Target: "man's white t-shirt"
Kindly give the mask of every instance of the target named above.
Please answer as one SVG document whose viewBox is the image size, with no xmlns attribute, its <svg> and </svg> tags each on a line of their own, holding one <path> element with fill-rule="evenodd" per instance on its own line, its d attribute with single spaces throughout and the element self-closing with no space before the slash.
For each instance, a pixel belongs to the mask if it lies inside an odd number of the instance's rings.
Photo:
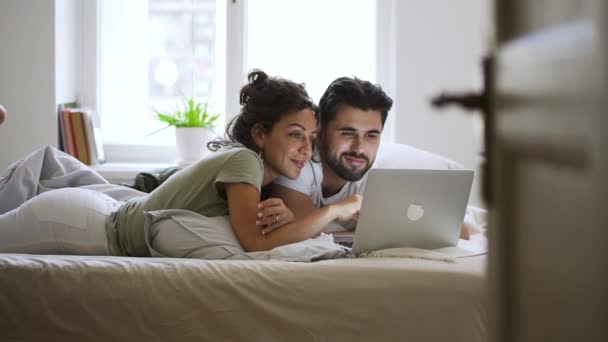
<svg viewBox="0 0 608 342">
<path fill-rule="evenodd" d="M 303 193 L 311 198 L 315 207 L 320 208 L 336 203 L 354 194 L 363 194 L 366 182 L 366 174 L 361 180 L 354 182 L 348 182 L 342 187 L 338 193 L 328 197 L 324 197 L 321 186 L 323 178 L 322 164 L 311 161 L 302 169 L 300 177 L 294 180 L 284 177 L 279 177 L 275 183 Z M 352 220 L 344 221 L 336 220 L 325 227 L 324 232 L 343 231 L 353 231 L 356 226 L 356 221 Z"/>
</svg>

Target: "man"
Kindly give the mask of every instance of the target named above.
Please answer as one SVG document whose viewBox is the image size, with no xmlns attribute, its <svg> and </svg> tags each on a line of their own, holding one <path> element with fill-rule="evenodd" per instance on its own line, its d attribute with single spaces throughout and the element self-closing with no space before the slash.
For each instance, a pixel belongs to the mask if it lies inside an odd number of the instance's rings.
<svg viewBox="0 0 608 342">
<path fill-rule="evenodd" d="M 341 77 L 332 82 L 323 95 L 319 103 L 319 132 L 316 155 L 310 163 L 303 169 L 299 178 L 292 180 L 282 177 L 275 181 L 271 191 L 272 197 L 280 197 L 297 219 L 306 216 L 316 209 L 341 201 L 353 195 L 359 195 L 363 192 L 367 171 L 371 168 L 376 156 L 385 122 L 393 101 L 379 86 L 357 78 Z M 357 223 L 353 220 L 336 222 L 326 227 L 325 231 L 353 231 Z"/>
</svg>

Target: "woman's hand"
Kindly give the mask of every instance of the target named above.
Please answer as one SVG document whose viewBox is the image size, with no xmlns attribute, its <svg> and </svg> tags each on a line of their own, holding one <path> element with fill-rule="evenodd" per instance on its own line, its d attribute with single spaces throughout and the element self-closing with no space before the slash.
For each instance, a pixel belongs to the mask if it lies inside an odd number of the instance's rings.
<svg viewBox="0 0 608 342">
<path fill-rule="evenodd" d="M 286 207 L 282 200 L 278 198 L 270 198 L 264 201 L 263 201 L 258 204 L 258 217 L 256 221 L 257 226 L 261 228 L 262 235 L 265 235 L 277 228 L 289 223 L 293 222 L 295 217 L 290 209 Z"/>
<path fill-rule="evenodd" d="M 353 194 L 345 199 L 333 205 L 336 211 L 336 218 L 339 220 L 343 220 L 358 219 L 359 211 L 361 207 L 363 197 L 358 194 Z"/>
</svg>

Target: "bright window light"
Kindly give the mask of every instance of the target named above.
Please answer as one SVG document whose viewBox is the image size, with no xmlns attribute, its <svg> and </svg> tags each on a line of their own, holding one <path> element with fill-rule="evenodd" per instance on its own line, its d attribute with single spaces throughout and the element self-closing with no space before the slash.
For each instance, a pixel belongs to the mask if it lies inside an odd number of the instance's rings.
<svg viewBox="0 0 608 342">
<path fill-rule="evenodd" d="M 343 76 L 354 76 L 374 82 L 376 77 L 376 0 L 248 0 L 246 35 L 247 39 L 246 70 L 257 68 L 261 69 L 272 75 L 279 75 L 304 84 L 316 103 L 332 80 Z"/>
</svg>

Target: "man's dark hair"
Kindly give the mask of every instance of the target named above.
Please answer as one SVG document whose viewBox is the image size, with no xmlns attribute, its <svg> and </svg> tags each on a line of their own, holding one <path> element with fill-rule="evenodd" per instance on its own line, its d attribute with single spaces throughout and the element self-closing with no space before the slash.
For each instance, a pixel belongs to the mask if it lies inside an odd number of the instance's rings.
<svg viewBox="0 0 608 342">
<path fill-rule="evenodd" d="M 342 77 L 333 81 L 329 86 L 321 98 L 319 104 L 319 123 L 322 130 L 326 128 L 327 124 L 335 118 L 339 106 L 345 104 L 358 109 L 379 111 L 382 116 L 382 125 L 384 126 L 388 113 L 392 106 L 393 101 L 382 89 L 379 85 L 353 77 Z"/>
</svg>

